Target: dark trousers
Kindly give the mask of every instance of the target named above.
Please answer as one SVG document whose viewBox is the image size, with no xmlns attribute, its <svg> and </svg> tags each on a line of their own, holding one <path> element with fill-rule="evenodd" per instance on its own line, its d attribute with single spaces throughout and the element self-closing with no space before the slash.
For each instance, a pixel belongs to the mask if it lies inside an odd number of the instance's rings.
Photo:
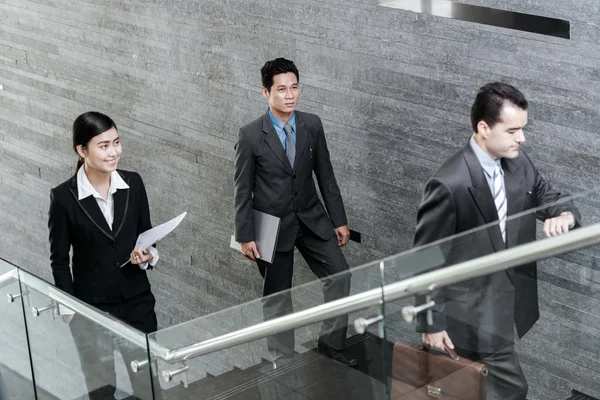
<svg viewBox="0 0 600 400">
<path fill-rule="evenodd" d="M 124 360 L 128 372 L 134 395 L 136 399 L 147 400 L 160 398 L 160 388 L 157 377 L 151 376 L 149 369 L 144 369 L 135 374 L 130 367 L 130 362 L 136 360 L 142 361 L 147 359 L 147 352 L 145 347 L 141 347 L 117 336 L 108 330 L 80 315 L 76 314 L 71 321 L 69 326 L 77 349 L 90 400 L 114 400 L 116 385 L 116 375 L 114 361 L 114 350 L 118 349 Z M 154 309 L 155 299 L 151 292 L 147 291 L 132 298 L 113 303 L 94 304 L 95 307 L 114 316 L 145 333 L 150 333 L 157 330 L 157 321 Z M 154 398 L 152 384 L 156 388 Z"/>
<path fill-rule="evenodd" d="M 528 385 L 520 365 L 518 355 L 511 346 L 510 351 L 504 351 L 492 354 L 482 355 L 475 353 L 461 350 L 457 348 L 456 352 L 460 355 L 471 360 L 477 361 L 486 365 L 488 372 L 486 379 L 486 400 L 527 400 Z"/>
<path fill-rule="evenodd" d="M 295 244 L 315 275 L 323 281 L 323 293 L 325 303 L 348 296 L 350 291 L 350 276 L 349 267 L 341 250 L 337 243 L 336 234 L 327 240 L 323 240 L 310 231 L 307 227 L 300 223 Z M 262 305 L 264 319 L 267 320 L 293 313 L 293 308 L 291 292 L 293 271 L 294 250 L 283 252 L 276 252 L 272 265 L 261 260 L 257 261 L 258 268 L 264 280 Z M 341 350 L 345 347 L 348 319 L 347 314 L 339 317 L 323 321 L 319 337 L 328 345 L 337 350 Z M 274 334 L 268 338 L 268 349 L 274 358 L 289 356 L 294 354 L 294 330 Z M 341 274 L 335 277 L 330 275 Z"/>
</svg>

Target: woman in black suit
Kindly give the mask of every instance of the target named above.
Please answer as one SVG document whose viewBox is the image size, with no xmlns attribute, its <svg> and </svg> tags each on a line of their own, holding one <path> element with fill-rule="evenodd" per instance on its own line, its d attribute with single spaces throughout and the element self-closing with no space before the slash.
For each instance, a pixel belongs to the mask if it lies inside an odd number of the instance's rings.
<svg viewBox="0 0 600 400">
<path fill-rule="evenodd" d="M 123 150 L 115 123 L 106 115 L 96 112 L 88 112 L 78 116 L 73 125 L 73 148 L 79 156 L 76 175 L 52 189 L 49 213 L 49 233 L 52 269 L 56 287 L 118 318 L 145 333 L 157 331 L 157 321 L 154 309 L 155 300 L 146 273 L 159 259 L 155 248 L 133 250 L 139 234 L 151 228 L 151 224 L 147 194 L 141 177 L 136 173 L 116 169 Z M 69 323 L 78 352 L 90 399 L 114 399 L 116 380 L 113 353 L 116 344 L 128 366 L 132 359 L 144 359 L 144 352 L 129 343 L 115 339 L 104 329 L 81 316 L 63 316 Z M 153 398 L 147 373 L 134 374 L 128 369 L 135 396 L 142 399 Z M 72 248 L 72 259 L 68 256 Z"/>
</svg>

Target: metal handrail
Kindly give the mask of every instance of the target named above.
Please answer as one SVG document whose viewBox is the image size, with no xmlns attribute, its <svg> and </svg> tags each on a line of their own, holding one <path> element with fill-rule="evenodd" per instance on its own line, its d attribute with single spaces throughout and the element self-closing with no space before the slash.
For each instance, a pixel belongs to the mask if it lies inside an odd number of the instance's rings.
<svg viewBox="0 0 600 400">
<path fill-rule="evenodd" d="M 0 288 L 2 288 L 18 280 L 18 273 L 17 268 L 14 268 L 9 271 L 1 275 L 0 276 Z"/>
<path fill-rule="evenodd" d="M 68 308 L 110 331 L 115 333 L 128 340 L 132 343 L 145 349 L 150 345 L 150 351 L 155 355 L 162 358 L 168 353 L 168 349 L 160 345 L 154 341 L 147 341 L 145 334 L 121 322 L 108 314 L 97 310 L 85 303 L 68 295 L 47 282 L 21 269 L 15 268 L 4 274 L 0 275 L 0 288 L 5 286 L 15 281 L 21 281 L 22 284 L 39 292 L 48 297 L 55 302 Z"/>
<path fill-rule="evenodd" d="M 62 305 L 85 317 L 110 331 L 116 333 L 121 337 L 140 347 L 145 349 L 149 346 L 153 355 L 162 358 L 168 354 L 168 349 L 160 345 L 154 341 L 147 340 L 146 334 L 114 318 L 108 314 L 102 313 L 92 308 L 85 303 L 72 298 L 55 288 L 50 286 L 47 293 L 48 297 Z M 30 287 L 37 288 L 30 284 L 33 278 L 37 279 L 47 285 L 49 285 L 37 277 L 26 276 L 25 284 Z"/>
<path fill-rule="evenodd" d="M 180 362 L 266 337 L 276 332 L 299 328 L 345 314 L 366 309 L 380 304 L 382 300 L 382 290 L 384 301 L 392 301 L 413 295 L 426 293 L 447 285 L 460 282 L 521 265 L 600 243 L 600 223 L 588 227 L 577 229 L 564 235 L 533 242 L 447 267 L 364 292 L 305 310 L 270 320 L 198 343 L 169 351 L 159 357 L 169 363 Z"/>
<path fill-rule="evenodd" d="M 391 301 L 432 291 L 440 287 L 489 274 L 548 257 L 600 243 L 600 223 L 587 227 L 581 228 L 560 236 L 530 243 L 427 273 L 374 289 L 264 322 L 198 343 L 171 350 L 166 348 L 136 329 L 130 327 L 107 314 L 99 311 L 83 302 L 73 298 L 41 279 L 22 270 L 15 269 L 0 276 L 0 287 L 19 279 L 26 285 L 48 296 L 54 301 L 67 307 L 96 323 L 142 347 L 150 346 L 151 355 L 170 363 L 177 363 L 270 336 L 276 332 L 294 329 L 309 325 L 342 315 L 380 305 L 382 300 Z"/>
</svg>

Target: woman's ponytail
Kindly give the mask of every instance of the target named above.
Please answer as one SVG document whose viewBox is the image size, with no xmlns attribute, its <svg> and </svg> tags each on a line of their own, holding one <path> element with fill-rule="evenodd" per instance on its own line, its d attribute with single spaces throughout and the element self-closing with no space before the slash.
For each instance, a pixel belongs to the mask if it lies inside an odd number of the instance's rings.
<svg viewBox="0 0 600 400">
<path fill-rule="evenodd" d="M 79 155 L 74 175 L 76 176 L 79 170 L 84 164 L 84 159 L 80 156 Z"/>
</svg>

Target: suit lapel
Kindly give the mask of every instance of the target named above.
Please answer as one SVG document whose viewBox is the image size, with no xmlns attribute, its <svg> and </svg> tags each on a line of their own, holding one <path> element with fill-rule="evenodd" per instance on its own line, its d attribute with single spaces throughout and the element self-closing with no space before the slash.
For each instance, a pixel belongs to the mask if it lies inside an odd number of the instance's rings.
<svg viewBox="0 0 600 400">
<path fill-rule="evenodd" d="M 267 111 L 263 118 L 263 124 L 262 131 L 266 134 L 265 139 L 266 143 L 283 165 L 291 174 L 292 168 L 290 165 L 279 137 L 276 132 L 271 121 Z"/>
<path fill-rule="evenodd" d="M 106 236 L 113 241 L 116 241 L 115 237 L 112 233 L 94 197 L 93 196 L 89 196 L 81 200 L 78 199 L 78 195 L 76 178 L 73 178 L 72 187 L 69 189 L 79 207 L 95 226 Z"/>
<path fill-rule="evenodd" d="M 298 112 L 296 112 L 296 152 L 294 166 L 294 171 L 295 171 L 308 143 L 307 137 L 309 133 L 307 128 L 303 121 Z"/>
<path fill-rule="evenodd" d="M 504 181 L 507 200 L 507 213 L 508 217 L 519 213 L 523 211 L 523 206 L 525 198 L 524 175 L 523 176 L 522 164 L 517 165 L 514 160 L 509 160 L 503 159 L 502 164 L 504 172 Z M 508 219 L 506 228 L 507 238 L 507 246 L 512 247 L 518 245 L 518 235 L 520 227 L 520 222 L 521 218 L 516 218 Z"/>
<path fill-rule="evenodd" d="M 471 178 L 472 185 L 469 190 L 478 208 L 486 223 L 498 223 L 498 215 L 492 194 L 480 163 L 469 144 L 464 149 L 463 155 L 468 167 Z M 503 241 L 499 225 L 495 225 L 487 229 L 490 235 L 493 246 L 497 252 L 506 248 L 504 241 Z"/>
<path fill-rule="evenodd" d="M 113 227 L 114 237 L 117 237 L 126 219 L 128 209 L 129 201 L 129 196 L 131 189 L 130 181 L 121 174 L 120 175 L 130 188 L 130 189 L 122 189 L 118 190 L 113 194 L 114 204 L 114 214 Z"/>
</svg>

